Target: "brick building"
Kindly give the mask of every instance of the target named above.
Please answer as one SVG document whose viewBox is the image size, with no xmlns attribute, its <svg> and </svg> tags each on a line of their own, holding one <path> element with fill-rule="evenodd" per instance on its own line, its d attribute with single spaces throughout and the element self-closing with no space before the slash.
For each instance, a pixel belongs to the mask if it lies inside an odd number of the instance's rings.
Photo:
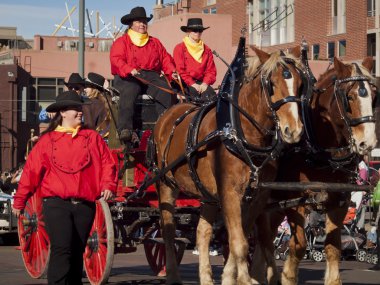
<svg viewBox="0 0 380 285">
<path fill-rule="evenodd" d="M 371 55 L 375 61 L 374 74 L 380 78 L 380 48 L 375 48 L 380 46 L 380 0 L 359 1 L 355 0 L 230 0 L 179 0 L 166 4 L 159 0 L 155 9 L 155 20 L 177 14 L 190 13 L 217 14 L 230 14 L 232 18 L 232 42 L 235 47 L 240 35 L 240 30 L 246 23 L 248 28 L 248 43 L 262 48 L 267 51 L 271 51 L 293 47 L 299 44 L 304 36 L 309 45 L 309 54 L 312 60 L 319 60 L 326 61 L 335 56 L 347 61 L 357 61 Z M 316 62 L 311 66 L 320 64 Z"/>
</svg>

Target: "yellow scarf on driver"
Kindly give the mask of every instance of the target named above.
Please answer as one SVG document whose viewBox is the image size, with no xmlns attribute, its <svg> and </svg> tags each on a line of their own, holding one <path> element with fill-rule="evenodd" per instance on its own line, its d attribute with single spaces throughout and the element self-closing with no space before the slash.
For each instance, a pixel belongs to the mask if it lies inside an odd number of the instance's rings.
<svg viewBox="0 0 380 285">
<path fill-rule="evenodd" d="M 143 46 L 148 42 L 149 38 L 149 37 L 148 33 L 142 34 L 132 30 L 133 29 L 128 29 L 128 32 L 127 32 L 130 38 L 134 45 L 139 46 L 137 47 L 141 47 Z"/>
<path fill-rule="evenodd" d="M 201 40 L 198 42 L 194 42 L 187 36 L 185 37 L 184 37 L 183 41 L 187 49 L 187 50 L 190 54 L 197 62 L 201 63 L 202 61 L 202 57 L 204 50 L 204 44 L 202 40 Z"/>
<path fill-rule="evenodd" d="M 72 128 L 64 127 L 60 125 L 58 125 L 55 130 L 55 131 L 59 132 L 70 133 L 72 134 L 72 138 L 76 136 L 79 131 L 81 127 L 80 125 L 75 128 Z"/>
</svg>

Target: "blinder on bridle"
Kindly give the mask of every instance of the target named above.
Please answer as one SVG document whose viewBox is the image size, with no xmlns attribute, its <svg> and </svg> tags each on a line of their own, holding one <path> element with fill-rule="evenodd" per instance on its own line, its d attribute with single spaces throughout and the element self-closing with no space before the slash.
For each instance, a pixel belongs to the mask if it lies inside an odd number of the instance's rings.
<svg viewBox="0 0 380 285">
<path fill-rule="evenodd" d="M 285 98 L 279 100 L 275 102 L 272 102 L 271 98 L 274 94 L 273 84 L 271 80 L 271 73 L 269 73 L 267 77 L 263 74 L 262 73 L 261 79 L 262 85 L 266 91 L 265 93 L 269 95 L 268 102 L 269 100 L 270 106 L 274 111 L 276 111 L 283 105 L 290 102 L 297 102 L 297 103 L 301 101 L 301 99 L 295 96 L 289 96 Z M 285 66 L 283 64 L 282 68 L 283 67 L 282 75 L 285 80 L 290 79 L 292 78 L 292 74 L 289 69 Z M 295 62 L 291 59 L 287 58 L 284 58 L 285 62 L 289 64 L 293 64 L 297 71 L 302 75 L 302 71 L 301 73 L 296 66 Z"/>
<path fill-rule="evenodd" d="M 354 85 L 356 81 L 359 86 L 358 93 L 359 97 L 365 98 L 369 95 L 364 83 L 365 81 L 369 82 L 369 77 L 364 76 L 357 64 L 358 63 L 353 63 L 355 67 L 358 74 L 357 76 L 348 77 L 343 79 L 332 79 L 335 81 L 334 84 L 335 91 L 334 92 L 341 101 L 344 110 L 344 114 L 341 114 L 349 126 L 356 126 L 363 123 L 371 122 L 375 122 L 374 116 L 367 116 L 356 118 L 348 118 L 347 113 L 352 113 L 352 110 L 350 106 L 349 101 L 354 99 L 348 95 L 350 90 Z M 350 87 L 345 89 L 341 88 L 341 84 L 347 83 L 349 82 L 353 82 Z"/>
</svg>

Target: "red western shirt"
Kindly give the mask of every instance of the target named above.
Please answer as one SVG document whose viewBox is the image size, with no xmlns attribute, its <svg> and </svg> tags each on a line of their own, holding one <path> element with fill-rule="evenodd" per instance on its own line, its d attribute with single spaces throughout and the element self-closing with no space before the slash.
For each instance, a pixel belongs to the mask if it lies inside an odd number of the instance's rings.
<svg viewBox="0 0 380 285">
<path fill-rule="evenodd" d="M 152 70 L 158 72 L 164 71 L 166 75 L 171 77 L 172 73 L 175 71 L 175 67 L 173 59 L 158 39 L 150 36 L 148 41 L 144 46 L 140 47 L 134 45 L 127 33 L 116 40 L 113 44 L 110 51 L 111 71 L 112 75 L 118 75 L 121 77 L 127 77 L 133 69 L 141 69 Z"/>
<path fill-rule="evenodd" d="M 210 85 L 214 84 L 216 80 L 216 69 L 213 57 L 211 50 L 208 46 L 204 45 L 204 51 L 202 57 L 202 62 L 200 63 L 193 58 L 187 50 L 186 46 L 183 42 L 179 44 L 174 48 L 173 55 L 177 70 L 181 77 L 188 86 L 193 85 L 196 81 L 200 81 Z"/>
<path fill-rule="evenodd" d="M 53 131 L 42 136 L 29 155 L 23 170 L 21 178 L 14 199 L 14 203 L 13 207 L 20 210 L 24 209 L 27 199 L 39 188 L 42 197 L 60 197 L 64 199 L 71 198 L 83 199 L 89 201 L 94 201 L 100 197 L 102 191 L 109 190 L 116 192 L 116 184 L 117 180 L 116 171 L 116 165 L 106 144 L 97 132 L 93 130 L 85 129 L 79 131 L 74 138 L 69 134 Z"/>
</svg>

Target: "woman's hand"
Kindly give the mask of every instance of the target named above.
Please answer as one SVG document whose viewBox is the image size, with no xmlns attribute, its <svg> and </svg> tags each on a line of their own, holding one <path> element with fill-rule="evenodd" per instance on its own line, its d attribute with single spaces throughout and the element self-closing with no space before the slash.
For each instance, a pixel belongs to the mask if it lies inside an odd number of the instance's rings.
<svg viewBox="0 0 380 285">
<path fill-rule="evenodd" d="M 179 79 L 179 76 L 177 72 L 175 70 L 172 74 L 172 79 L 177 80 Z"/>
<path fill-rule="evenodd" d="M 136 75 L 140 74 L 138 70 L 137 69 L 133 69 L 131 72 L 132 77 L 133 76 L 137 76 Z"/>
<path fill-rule="evenodd" d="M 18 209 L 12 208 L 12 213 L 18 218 L 19 218 L 22 212 L 23 211 Z"/>
<path fill-rule="evenodd" d="M 208 84 L 207 84 L 203 82 L 200 86 L 200 93 L 202 93 L 206 91 L 208 87 Z"/>
<path fill-rule="evenodd" d="M 201 93 L 200 85 L 196 83 L 192 84 L 191 87 L 192 87 L 199 93 Z"/>
<path fill-rule="evenodd" d="M 107 190 L 104 190 L 101 194 L 101 195 L 105 201 L 107 201 L 113 198 L 113 192 L 109 190 L 105 189 Z"/>
</svg>

